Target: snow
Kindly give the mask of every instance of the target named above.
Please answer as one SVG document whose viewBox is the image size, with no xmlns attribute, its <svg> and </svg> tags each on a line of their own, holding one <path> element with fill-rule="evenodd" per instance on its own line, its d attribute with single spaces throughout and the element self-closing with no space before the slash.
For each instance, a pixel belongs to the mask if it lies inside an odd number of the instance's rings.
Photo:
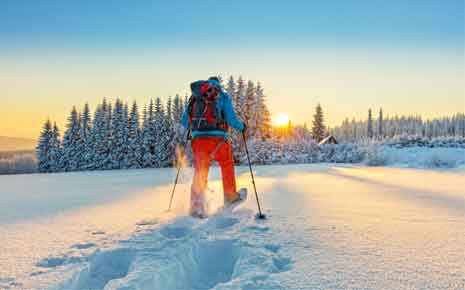
<svg viewBox="0 0 465 290">
<path fill-rule="evenodd" d="M 387 146 L 372 147 L 374 148 L 368 148 L 365 160 L 365 164 L 375 166 L 386 165 L 402 167 L 419 168 L 451 168 L 458 167 L 465 164 L 465 148 L 435 147 L 437 148 L 420 147 L 416 146 L 412 147 L 398 148 Z"/>
<path fill-rule="evenodd" d="M 166 213 L 171 183 L 175 173 L 172 169 L 121 170 L 117 171 L 0 176 L 0 289 L 312 289 L 465 289 L 465 204 L 464 167 L 447 170 L 320 164 L 255 167 L 257 187 L 268 220 L 255 220 L 256 206 L 246 167 L 238 167 L 238 185 L 249 188 L 249 200 L 230 213 L 217 210 L 222 202 L 218 168 L 213 168 L 208 196 L 210 217 L 204 221 L 186 216 L 191 171 L 185 170 L 174 200 L 175 210 Z"/>
</svg>

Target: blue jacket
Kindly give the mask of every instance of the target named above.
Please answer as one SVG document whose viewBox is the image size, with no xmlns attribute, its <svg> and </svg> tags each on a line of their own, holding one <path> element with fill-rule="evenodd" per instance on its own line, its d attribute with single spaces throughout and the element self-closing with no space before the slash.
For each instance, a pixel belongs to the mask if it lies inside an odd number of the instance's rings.
<svg viewBox="0 0 465 290">
<path fill-rule="evenodd" d="M 219 98 L 217 102 L 218 109 L 224 111 L 224 117 L 228 125 L 233 128 L 239 131 L 243 131 L 244 127 L 243 123 L 239 120 L 235 112 L 229 95 L 221 89 L 221 85 L 215 81 L 209 80 L 210 83 L 220 89 Z M 227 133 L 223 131 L 217 130 L 210 131 L 191 131 L 192 138 L 203 136 L 221 136 L 227 139 Z M 184 128 L 188 128 L 189 124 L 189 109 L 190 108 L 186 107 L 181 120 L 181 124 Z"/>
</svg>

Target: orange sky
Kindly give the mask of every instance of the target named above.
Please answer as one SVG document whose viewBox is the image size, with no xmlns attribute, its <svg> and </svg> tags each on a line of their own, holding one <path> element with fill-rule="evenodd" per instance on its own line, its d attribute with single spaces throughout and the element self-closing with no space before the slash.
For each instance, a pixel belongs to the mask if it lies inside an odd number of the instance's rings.
<svg viewBox="0 0 465 290">
<path fill-rule="evenodd" d="M 62 54 L 39 51 L 34 54 L 26 54 L 21 58 L 0 59 L 0 83 L 1 91 L 0 124 L 0 135 L 20 137 L 37 138 L 43 121 L 48 117 L 56 121 L 62 128 L 72 106 L 89 102 L 92 108 L 104 97 L 111 98 L 118 96 L 127 101 L 137 100 L 140 105 L 147 103 L 149 96 L 156 97 L 187 93 L 191 81 L 219 73 L 225 76 L 242 74 L 246 79 L 259 80 L 263 83 L 272 115 L 287 114 L 294 124 L 311 121 L 314 106 L 320 101 L 324 109 L 328 123 L 332 126 L 338 124 L 346 117 L 365 118 L 369 106 L 376 111 L 382 106 L 386 114 L 421 114 L 426 117 L 435 117 L 465 111 L 464 71 L 463 56 L 455 52 L 445 53 L 426 52 L 413 54 L 409 51 L 394 53 L 383 50 L 366 52 L 358 51 L 316 50 L 312 51 L 296 50 L 290 52 L 277 50 L 268 52 L 252 51 L 230 60 L 233 51 L 218 53 L 198 52 L 186 53 L 170 50 L 159 55 L 148 51 L 138 51 L 129 56 L 115 52 L 109 53 L 96 59 L 93 53 Z M 200 65 L 203 55 L 213 60 L 207 65 Z"/>
</svg>

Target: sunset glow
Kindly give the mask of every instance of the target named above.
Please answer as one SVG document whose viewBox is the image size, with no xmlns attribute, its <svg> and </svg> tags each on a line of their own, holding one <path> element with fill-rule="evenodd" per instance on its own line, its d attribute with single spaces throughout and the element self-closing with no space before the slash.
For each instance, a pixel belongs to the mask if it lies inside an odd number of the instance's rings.
<svg viewBox="0 0 465 290">
<path fill-rule="evenodd" d="M 166 102 L 169 96 L 190 94 L 190 82 L 214 75 L 234 76 L 262 83 L 271 115 L 275 116 L 281 112 L 291 115 L 293 124 L 311 123 L 313 107 L 320 102 L 326 113 L 326 126 L 339 126 L 345 118 L 366 119 L 368 107 L 377 111 L 382 107 L 387 116 L 417 114 L 425 118 L 441 117 L 464 110 L 463 1 L 454 0 L 440 6 L 434 1 L 386 1 L 373 5 L 371 1 L 340 2 L 340 8 L 335 10 L 333 1 L 297 1 L 294 6 L 274 1 L 268 5 L 247 1 L 232 1 L 215 5 L 222 18 L 215 26 L 209 17 L 199 19 L 199 15 L 214 8 L 209 5 L 190 1 L 174 4 L 169 1 L 147 1 L 138 6 L 126 0 L 111 8 L 104 2 L 94 3 L 90 14 L 87 5 L 55 5 L 53 0 L 25 5 L 20 1 L 2 1 L 0 12 L 0 81 L 0 136 L 19 137 L 37 139 L 44 121 L 50 117 L 63 131 L 73 104 L 80 108 L 87 102 L 93 112 L 104 97 L 112 101 L 118 97 L 127 102 L 137 101 L 141 108 L 148 103 L 150 98 L 159 96 Z M 279 117 L 272 123 L 278 126 L 286 123 Z M 238 16 L 244 5 L 248 6 L 247 12 Z M 263 14 L 262 21 L 257 21 L 257 13 Z M 177 14 L 181 7 L 185 14 Z M 46 13 L 55 17 L 43 17 Z"/>
<path fill-rule="evenodd" d="M 287 126 L 290 120 L 288 115 L 284 114 L 278 114 L 273 120 L 273 125 L 278 127 Z"/>
</svg>

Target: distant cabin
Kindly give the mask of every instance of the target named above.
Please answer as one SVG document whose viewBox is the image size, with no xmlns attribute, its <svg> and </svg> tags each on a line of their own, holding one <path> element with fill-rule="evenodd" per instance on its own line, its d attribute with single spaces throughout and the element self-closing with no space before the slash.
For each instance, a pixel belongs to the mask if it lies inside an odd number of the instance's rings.
<svg viewBox="0 0 465 290">
<path fill-rule="evenodd" d="M 319 145 L 330 144 L 338 144 L 338 143 L 334 136 L 330 135 L 329 135 L 320 142 Z"/>
</svg>

